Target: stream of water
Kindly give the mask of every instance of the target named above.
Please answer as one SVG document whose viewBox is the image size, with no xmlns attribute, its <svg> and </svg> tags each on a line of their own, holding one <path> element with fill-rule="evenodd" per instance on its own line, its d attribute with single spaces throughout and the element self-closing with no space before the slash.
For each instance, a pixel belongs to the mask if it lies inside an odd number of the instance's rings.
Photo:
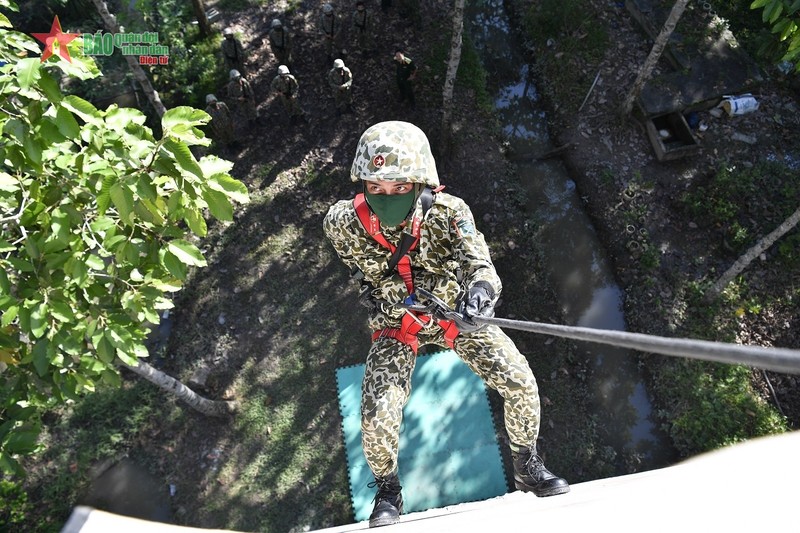
<svg viewBox="0 0 800 533">
<path fill-rule="evenodd" d="M 623 293 L 616 282 L 603 248 L 576 192 L 576 185 L 561 162 L 555 159 L 522 158 L 516 169 L 528 192 L 527 207 L 529 217 L 541 228 L 540 235 L 548 278 L 557 293 L 566 325 L 625 331 L 626 323 L 622 307 Z M 654 421 L 651 405 L 634 352 L 598 344 L 579 343 L 578 347 L 593 362 L 592 393 L 591 403 L 607 444 L 616 451 L 618 474 L 657 468 L 674 463 L 676 458 L 668 439 Z M 553 149 L 547 130 L 546 119 L 528 64 L 510 27 L 502 0 L 485 0 L 469 3 L 465 17 L 465 29 L 475 45 L 489 74 L 489 86 L 494 98 L 496 112 L 513 154 L 543 154 Z"/>
</svg>

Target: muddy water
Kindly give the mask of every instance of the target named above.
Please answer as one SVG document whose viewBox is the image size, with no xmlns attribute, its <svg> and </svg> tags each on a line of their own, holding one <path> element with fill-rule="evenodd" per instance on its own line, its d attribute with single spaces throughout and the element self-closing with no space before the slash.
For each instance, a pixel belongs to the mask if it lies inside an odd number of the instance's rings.
<svg viewBox="0 0 800 533">
<path fill-rule="evenodd" d="M 544 154 L 554 149 L 548 136 L 545 117 L 534 82 L 520 46 L 511 31 L 502 0 L 470 1 L 465 18 L 465 29 L 477 47 L 489 75 L 490 92 L 494 94 L 496 111 L 512 153 L 517 161 L 517 171 L 528 192 L 527 206 L 530 218 L 539 226 L 545 264 L 550 283 L 556 289 L 566 325 L 625 331 L 626 324 L 622 306 L 623 293 L 616 283 L 607 258 L 577 193 L 575 184 L 557 158 L 537 160 L 536 156 Z M 597 344 L 580 343 L 579 348 L 594 364 L 594 374 L 591 380 L 593 391 L 592 403 L 608 445 L 616 451 L 618 474 L 663 467 L 675 461 L 674 451 L 652 418 L 652 408 L 633 352 Z"/>
</svg>

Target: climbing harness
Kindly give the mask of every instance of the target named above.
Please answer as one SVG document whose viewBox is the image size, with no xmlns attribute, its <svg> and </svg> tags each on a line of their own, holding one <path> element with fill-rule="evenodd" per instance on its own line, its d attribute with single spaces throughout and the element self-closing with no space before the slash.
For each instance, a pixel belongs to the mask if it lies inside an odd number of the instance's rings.
<svg viewBox="0 0 800 533">
<path fill-rule="evenodd" d="M 401 320 L 401 328 L 385 328 L 373 332 L 372 338 L 373 342 L 382 337 L 390 337 L 408 345 L 416 355 L 419 345 L 417 335 L 431 320 L 431 315 L 418 313 L 412 309 L 416 299 L 411 262 L 408 252 L 415 249 L 419 241 L 422 220 L 433 203 L 433 194 L 444 187 L 440 187 L 434 190 L 424 187 L 419 197 L 422 207 L 422 215 L 420 219 L 413 217 L 411 224 L 411 232 L 402 232 L 401 241 L 397 247 L 391 244 L 381 232 L 379 219 L 370 209 L 363 193 L 357 194 L 353 202 L 356 213 L 362 225 L 370 236 L 381 246 L 390 250 L 392 254 L 387 265 L 386 276 L 390 275 L 395 269 L 405 284 L 408 294 L 404 301 L 408 307 Z M 455 339 L 459 332 L 454 320 L 442 318 L 435 321 L 444 331 L 444 337 L 448 346 L 452 348 Z"/>
</svg>

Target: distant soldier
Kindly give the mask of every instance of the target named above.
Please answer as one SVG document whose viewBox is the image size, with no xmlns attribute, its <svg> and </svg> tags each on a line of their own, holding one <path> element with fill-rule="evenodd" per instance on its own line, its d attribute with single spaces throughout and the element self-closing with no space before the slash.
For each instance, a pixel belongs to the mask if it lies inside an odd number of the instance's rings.
<svg viewBox="0 0 800 533">
<path fill-rule="evenodd" d="M 289 31 L 282 23 L 279 19 L 274 19 L 271 23 L 271 27 L 268 36 L 272 50 L 278 64 L 290 65 L 292 61 L 292 39 Z"/>
<path fill-rule="evenodd" d="M 227 92 L 228 98 L 235 102 L 238 115 L 247 117 L 248 121 L 251 125 L 259 116 L 254 93 L 251 85 L 241 74 L 238 70 L 234 69 L 229 72 L 229 82 L 227 86 Z"/>
<path fill-rule="evenodd" d="M 367 10 L 364 1 L 360 0 L 356 2 L 356 9 L 353 14 L 352 19 L 352 24 L 354 39 L 356 45 L 362 53 L 369 52 L 372 50 L 372 24 L 371 15 Z"/>
<path fill-rule="evenodd" d="M 327 56 L 329 62 L 335 55 L 339 56 L 339 38 L 342 28 L 341 20 L 330 3 L 327 3 L 322 6 L 322 13 L 319 20 L 319 31 L 323 34 L 324 46 Z"/>
<path fill-rule="evenodd" d="M 410 57 L 406 56 L 402 48 L 398 48 L 395 53 L 394 60 L 396 64 L 396 79 L 400 95 L 400 102 L 409 101 L 411 107 L 415 107 L 415 97 L 413 87 L 413 81 L 415 80 L 417 72 L 417 67 Z"/>
<path fill-rule="evenodd" d="M 241 72 L 245 72 L 245 54 L 242 43 L 235 37 L 232 28 L 224 28 L 223 33 L 224 38 L 220 45 L 227 70 L 235 69 Z"/>
<path fill-rule="evenodd" d="M 210 94 L 206 95 L 206 111 L 211 117 L 210 125 L 213 140 L 219 143 L 222 147 L 226 147 L 234 142 L 234 133 L 233 122 L 229 108 L 224 102 L 220 102 L 214 94 Z"/>
<path fill-rule="evenodd" d="M 337 117 L 343 113 L 348 112 L 352 112 L 352 95 L 351 91 L 352 81 L 352 74 L 349 68 L 346 67 L 342 59 L 336 59 L 332 68 L 328 74 L 328 82 L 333 92 L 335 103 Z"/>
<path fill-rule="evenodd" d="M 298 99 L 299 85 L 295 77 L 290 73 L 289 68 L 285 65 L 278 66 L 278 74 L 271 83 L 271 90 L 279 95 L 286 111 L 292 124 L 298 117 L 305 122 L 307 120 L 304 113 L 299 104 Z"/>
</svg>

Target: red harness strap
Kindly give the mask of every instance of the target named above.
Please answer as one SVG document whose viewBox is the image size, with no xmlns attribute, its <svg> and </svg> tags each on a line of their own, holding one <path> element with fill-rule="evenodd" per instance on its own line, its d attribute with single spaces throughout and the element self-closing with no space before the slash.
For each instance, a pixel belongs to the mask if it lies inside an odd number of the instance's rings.
<svg viewBox="0 0 800 533">
<path fill-rule="evenodd" d="M 430 320 L 429 316 L 407 311 L 401 320 L 401 328 L 386 328 L 374 332 L 372 336 L 373 342 L 382 337 L 390 337 L 408 345 L 416 355 L 418 348 L 417 334 Z M 354 207 L 360 222 L 374 240 L 394 253 L 396 248 L 385 237 L 380 230 L 380 222 L 377 216 L 370 210 L 363 193 L 358 193 L 354 200 Z M 414 289 L 410 257 L 406 254 L 398 262 L 396 268 L 406 287 L 409 295 L 414 295 Z M 455 323 L 449 320 L 438 320 L 437 324 L 444 330 L 444 338 L 449 347 L 453 348 L 454 341 L 459 332 Z M 418 245 L 421 222 L 415 218 L 412 223 L 412 234 L 415 240 L 409 250 L 413 250 Z"/>
</svg>

